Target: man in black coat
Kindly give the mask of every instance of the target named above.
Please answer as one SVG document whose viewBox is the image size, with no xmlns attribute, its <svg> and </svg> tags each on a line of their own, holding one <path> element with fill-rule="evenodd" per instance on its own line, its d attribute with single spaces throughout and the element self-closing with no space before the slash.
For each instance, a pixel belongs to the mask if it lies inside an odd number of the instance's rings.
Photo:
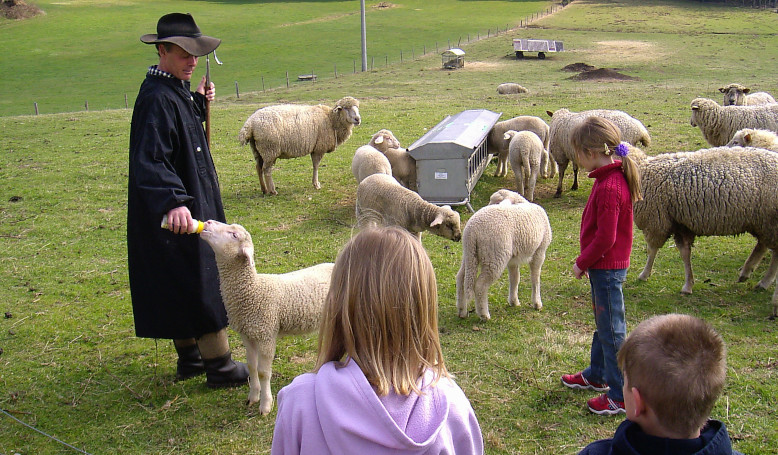
<svg viewBox="0 0 778 455">
<path fill-rule="evenodd" d="M 225 220 L 218 179 L 203 127 L 206 100 L 213 100 L 215 93 L 213 83 L 206 90 L 204 77 L 194 93 L 190 91 L 190 81 L 199 57 L 212 52 L 220 43 L 219 39 L 203 35 L 190 14 L 172 13 L 159 18 L 156 34 L 142 35 L 141 42 L 156 45 L 160 63 L 149 68 L 135 103 L 130 131 L 127 235 L 129 275 L 136 334 L 140 337 L 173 339 L 178 356 L 177 379 L 185 379 L 205 373 L 208 387 L 227 387 L 246 384 L 248 376 L 246 365 L 232 359 L 226 334 L 227 318 L 219 288 L 218 272 L 213 251 L 199 236 L 188 234 L 194 231 L 198 220 Z M 160 228 L 162 217 L 167 216 L 168 229 Z"/>
</svg>

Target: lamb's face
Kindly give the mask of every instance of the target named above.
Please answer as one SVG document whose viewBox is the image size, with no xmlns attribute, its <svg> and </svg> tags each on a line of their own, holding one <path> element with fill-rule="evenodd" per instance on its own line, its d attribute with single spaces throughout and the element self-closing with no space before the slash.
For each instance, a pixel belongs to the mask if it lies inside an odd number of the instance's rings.
<svg viewBox="0 0 778 455">
<path fill-rule="evenodd" d="M 744 147 L 750 146 L 752 142 L 752 136 L 753 130 L 749 129 L 744 129 L 737 131 L 730 142 L 725 145 L 729 147 L 738 146 Z"/>
<path fill-rule="evenodd" d="M 204 229 L 200 235 L 201 238 L 209 244 L 217 256 L 232 256 L 240 254 L 246 254 L 247 248 L 251 249 L 253 257 L 253 245 L 251 237 L 247 230 L 238 224 L 234 224 L 230 225 L 213 220 L 207 220 L 204 225 Z"/>
<path fill-rule="evenodd" d="M 461 223 L 459 213 L 455 211 L 448 206 L 443 206 L 441 211 L 437 218 L 432 222 L 429 228 L 429 231 L 436 235 L 455 241 L 460 241 L 462 236 L 461 227 Z"/>
</svg>

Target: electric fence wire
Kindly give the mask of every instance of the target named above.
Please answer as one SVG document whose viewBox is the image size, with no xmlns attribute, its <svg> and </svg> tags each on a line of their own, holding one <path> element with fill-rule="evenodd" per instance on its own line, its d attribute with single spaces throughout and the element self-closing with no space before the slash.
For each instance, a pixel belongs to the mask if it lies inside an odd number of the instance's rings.
<svg viewBox="0 0 778 455">
<path fill-rule="evenodd" d="M 87 452 L 63 441 L 36 428 L 19 419 L 12 415 L 4 409 L 0 408 L 0 412 L 6 415 L 24 426 L 37 432 L 65 446 L 76 451 L 88 455 L 92 455 Z"/>
</svg>

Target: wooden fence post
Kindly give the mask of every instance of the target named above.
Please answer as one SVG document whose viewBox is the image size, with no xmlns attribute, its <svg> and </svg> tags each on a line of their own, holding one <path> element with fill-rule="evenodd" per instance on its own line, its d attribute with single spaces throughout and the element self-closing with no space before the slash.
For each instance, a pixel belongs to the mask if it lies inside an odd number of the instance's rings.
<svg viewBox="0 0 778 455">
<path fill-rule="evenodd" d="M 34 102 L 34 105 L 35 115 L 39 115 L 38 103 L 36 102 Z"/>
<path fill-rule="evenodd" d="M 236 97 L 238 99 L 240 98 L 239 91 L 238 81 L 235 81 L 235 85 Z"/>
</svg>

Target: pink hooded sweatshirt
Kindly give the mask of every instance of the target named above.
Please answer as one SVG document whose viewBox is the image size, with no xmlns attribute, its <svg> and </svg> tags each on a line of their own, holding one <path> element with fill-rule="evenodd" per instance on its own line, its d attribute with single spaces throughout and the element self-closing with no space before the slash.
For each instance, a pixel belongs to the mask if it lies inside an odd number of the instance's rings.
<svg viewBox="0 0 778 455">
<path fill-rule="evenodd" d="M 379 455 L 386 454 L 454 454 L 458 455 L 483 454 L 483 441 L 479 424 L 471 405 L 461 389 L 451 379 L 443 378 L 434 386 L 429 385 L 433 378 L 433 371 L 427 371 L 422 380 L 422 396 L 412 392 L 407 396 L 391 393 L 383 397 L 377 395 L 356 362 L 350 360 L 345 367 L 333 362 L 326 363 L 317 373 L 307 373 L 297 377 L 278 393 L 278 410 L 270 455 L 314 454 L 318 455 L 335 454 Z"/>
</svg>

